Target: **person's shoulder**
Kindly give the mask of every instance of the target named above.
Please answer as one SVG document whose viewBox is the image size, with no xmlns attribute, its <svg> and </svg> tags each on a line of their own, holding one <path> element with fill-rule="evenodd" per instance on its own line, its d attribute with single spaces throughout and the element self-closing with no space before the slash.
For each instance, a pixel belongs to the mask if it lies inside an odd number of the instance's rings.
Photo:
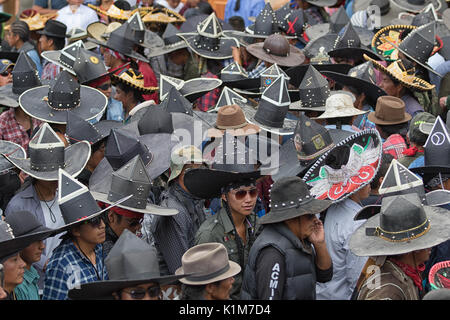
<svg viewBox="0 0 450 320">
<path fill-rule="evenodd" d="M 198 237 L 203 239 L 204 238 L 212 239 L 217 237 L 217 233 L 223 235 L 224 231 L 224 227 L 218 214 L 215 214 L 215 215 L 208 217 L 200 226 L 197 232 Z M 208 241 L 204 241 L 202 242 L 206 242 Z"/>
</svg>

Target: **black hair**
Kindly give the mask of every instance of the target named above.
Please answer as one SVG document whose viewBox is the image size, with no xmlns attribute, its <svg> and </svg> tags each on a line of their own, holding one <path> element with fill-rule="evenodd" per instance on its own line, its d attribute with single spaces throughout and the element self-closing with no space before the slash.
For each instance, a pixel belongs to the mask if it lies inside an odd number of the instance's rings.
<svg viewBox="0 0 450 320">
<path fill-rule="evenodd" d="M 49 39 L 53 40 L 54 46 L 55 46 L 55 50 L 60 50 L 64 48 L 65 46 L 65 38 L 55 37 L 45 36 Z"/>
<path fill-rule="evenodd" d="M 223 69 L 223 65 L 221 61 L 216 59 L 206 59 L 207 70 L 214 74 L 215 75 L 219 75 L 222 69 Z"/>
<path fill-rule="evenodd" d="M 181 290 L 182 290 L 181 299 L 182 300 L 202 300 L 206 299 L 204 297 L 207 285 L 189 285 L 182 283 Z M 219 284 L 224 280 L 220 280 L 209 284 L 211 284 L 217 286 L 221 285 Z"/>
<path fill-rule="evenodd" d="M 388 136 L 389 136 L 393 134 L 400 134 L 406 142 L 406 137 L 409 125 L 408 122 L 403 123 L 390 125 L 383 125 L 377 124 L 377 127 L 382 130 L 382 132 Z"/>
<path fill-rule="evenodd" d="M 338 126 L 338 124 L 343 125 L 352 125 L 353 121 L 353 116 L 351 116 L 349 117 L 329 118 L 325 119 L 328 125 L 334 125 Z"/>
<path fill-rule="evenodd" d="M 350 152 L 350 147 L 347 145 L 341 145 L 343 146 L 338 146 L 332 149 L 326 159 L 325 164 L 329 166 L 334 169 L 340 169 L 343 165 L 347 164 L 349 158 Z"/>
<path fill-rule="evenodd" d="M 140 103 L 144 101 L 144 99 L 141 92 L 126 84 L 121 82 L 117 82 L 116 86 L 117 86 L 123 91 L 126 93 L 131 92 L 129 91 L 133 92 L 133 96 L 134 100 L 138 103 Z"/>
<path fill-rule="evenodd" d="M 350 91 L 353 95 L 354 93 L 355 97 L 357 97 L 361 95 L 362 93 L 366 93 L 362 89 L 354 87 L 355 86 L 346 85 L 346 86 Z M 366 94 L 365 100 L 367 104 L 368 104 L 371 106 L 376 106 L 376 101 L 373 101 L 373 100 L 370 96 Z"/>
<path fill-rule="evenodd" d="M 228 19 L 228 23 L 232 26 L 234 30 L 241 31 L 245 31 L 245 24 L 244 19 L 240 16 L 233 16 Z"/>
<path fill-rule="evenodd" d="M 380 178 L 385 176 L 391 163 L 394 158 L 394 156 L 388 153 L 383 153 L 380 160 L 381 162 L 377 173 L 374 178 L 371 182 L 370 184 L 372 189 L 378 189 L 380 185 L 379 180 Z"/>
</svg>

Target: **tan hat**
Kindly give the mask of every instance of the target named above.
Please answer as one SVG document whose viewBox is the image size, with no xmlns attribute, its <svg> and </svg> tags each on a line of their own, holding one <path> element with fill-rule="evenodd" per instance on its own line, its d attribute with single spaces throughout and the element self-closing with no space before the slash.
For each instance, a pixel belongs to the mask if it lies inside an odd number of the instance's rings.
<svg viewBox="0 0 450 320">
<path fill-rule="evenodd" d="M 213 243 L 204 243 L 195 246 L 186 251 L 182 257 L 182 266 L 175 271 L 175 275 L 186 274 L 190 274 L 190 275 L 180 280 L 182 283 L 190 285 L 204 285 L 227 279 L 236 275 L 242 270 L 239 264 L 229 260 L 228 253 L 224 245 L 220 243 L 215 242 Z"/>
<path fill-rule="evenodd" d="M 105 23 L 101 22 L 93 22 L 87 26 L 87 32 L 89 36 L 97 40 L 103 42 L 108 40 L 105 36 L 109 35 L 112 32 L 121 26 L 121 23 L 117 22 L 112 22 L 107 25 Z"/>
<path fill-rule="evenodd" d="M 208 129 L 208 137 L 222 137 L 225 131 L 229 132 L 232 136 L 247 136 L 247 135 L 259 133 L 261 129 L 258 125 L 250 124 L 246 119 L 244 113 L 238 105 L 234 104 L 232 105 L 227 105 L 219 108 L 215 126 L 216 127 Z"/>
<path fill-rule="evenodd" d="M 203 156 L 201 151 L 196 147 L 192 145 L 186 145 L 174 150 L 171 155 L 170 168 L 170 176 L 168 180 L 168 184 L 172 180 L 179 176 L 185 164 L 196 163 L 200 164 L 204 162 Z"/>
<path fill-rule="evenodd" d="M 354 101 L 353 95 L 350 93 L 342 91 L 343 92 L 333 94 L 327 98 L 325 105 L 325 112 L 319 116 L 311 119 L 319 119 L 336 118 L 349 117 L 364 114 L 370 111 L 363 111 L 355 108 L 353 103 Z"/>
<path fill-rule="evenodd" d="M 381 125 L 391 125 L 403 123 L 408 122 L 412 117 L 411 115 L 405 112 L 405 104 L 403 100 L 399 98 L 392 96 L 382 96 L 377 99 L 376 108 L 374 112 L 369 112 L 368 119 L 373 123 Z"/>
</svg>

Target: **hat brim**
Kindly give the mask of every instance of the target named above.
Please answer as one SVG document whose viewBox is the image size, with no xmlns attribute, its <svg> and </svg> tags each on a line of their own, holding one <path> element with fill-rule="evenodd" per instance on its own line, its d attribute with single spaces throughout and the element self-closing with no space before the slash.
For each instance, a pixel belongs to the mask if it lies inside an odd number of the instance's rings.
<svg viewBox="0 0 450 320">
<path fill-rule="evenodd" d="M 388 37 L 391 32 L 395 33 L 396 32 L 400 34 L 406 30 L 412 30 L 417 28 L 416 26 L 408 25 L 403 25 L 398 24 L 394 25 L 390 25 L 383 28 L 378 31 L 374 36 L 371 43 L 372 50 L 375 51 L 387 61 L 394 61 L 398 59 L 398 54 L 396 55 L 393 53 L 397 50 L 393 46 L 386 42 L 381 39 L 384 37 Z M 381 49 L 380 46 L 384 46 L 385 51 Z"/>
<path fill-rule="evenodd" d="M 213 78 L 195 78 L 184 82 L 183 87 L 179 91 L 190 103 L 201 97 L 207 93 L 221 86 L 223 82 L 219 79 Z"/>
<path fill-rule="evenodd" d="M 232 58 L 232 47 L 239 47 L 239 44 L 237 40 L 233 38 L 223 37 L 220 38 L 219 49 L 211 51 L 206 49 L 198 48 L 195 44 L 195 38 L 199 33 L 179 33 L 178 36 L 184 40 L 190 49 L 200 56 L 209 59 L 219 59 L 219 60 Z"/>
<path fill-rule="evenodd" d="M 327 34 L 312 40 L 310 40 L 303 49 L 304 54 L 309 58 L 313 58 L 319 54 L 322 47 L 324 52 L 327 53 L 332 50 L 333 50 L 334 46 L 334 44 L 338 36 L 337 34 Z"/>
<path fill-rule="evenodd" d="M 403 10 L 405 10 L 409 12 L 418 13 L 429 3 L 428 1 L 423 4 L 419 5 L 415 5 L 410 3 L 406 0 L 392 0 L 391 3 Z M 436 11 L 439 11 L 443 5 L 441 1 L 437 0 L 431 0 L 431 2 Z"/>
<path fill-rule="evenodd" d="M 203 199 L 211 199 L 221 195 L 221 189 L 231 183 L 235 182 L 258 179 L 261 175 L 260 171 L 256 171 L 241 173 L 202 168 L 195 169 L 190 169 L 185 172 L 184 180 L 184 184 L 191 194 Z"/>
<path fill-rule="evenodd" d="M 257 43 L 250 45 L 246 48 L 249 53 L 258 58 L 265 61 L 275 64 L 275 63 L 281 66 L 293 67 L 302 64 L 305 60 L 305 56 L 303 52 L 299 49 L 291 45 L 290 45 L 290 52 L 288 56 L 280 56 L 267 53 L 263 48 L 264 43 Z"/>
<path fill-rule="evenodd" d="M 28 115 L 42 121 L 59 124 L 67 124 L 67 110 L 60 110 L 52 109 L 44 99 L 48 94 L 50 86 L 48 85 L 41 86 L 29 89 L 22 93 L 19 98 L 19 105 Z M 70 110 L 84 120 L 89 120 L 94 118 L 105 110 L 108 102 L 107 97 L 100 91 L 94 88 L 83 85 L 80 85 L 80 102 L 79 106 Z"/>
<path fill-rule="evenodd" d="M 124 79 L 118 75 L 114 74 L 111 74 L 111 80 L 113 85 L 115 85 L 119 82 L 120 82 L 127 85 L 140 92 L 143 94 L 150 94 L 156 92 L 160 88 L 156 87 L 146 87 L 130 82 L 125 79 Z"/>
<path fill-rule="evenodd" d="M 65 165 L 63 169 L 70 175 L 74 177 L 78 176 L 84 168 L 90 158 L 91 152 L 90 144 L 86 141 L 81 141 L 65 148 L 64 153 Z M 13 165 L 32 177 L 39 180 L 50 181 L 58 181 L 58 173 L 59 167 L 51 171 L 36 171 L 31 168 L 31 162 L 30 158 L 17 158 L 9 156 L 5 156 L 8 161 L 10 161 Z"/>
<path fill-rule="evenodd" d="M 284 118 L 283 127 L 279 128 L 273 127 L 263 124 L 259 122 L 254 118 L 256 114 L 257 110 L 251 106 L 243 103 L 239 101 L 235 101 L 241 108 L 244 113 L 245 117 L 249 123 L 259 126 L 263 130 L 280 135 L 289 135 L 293 134 L 296 126 L 296 120 Z"/>
<path fill-rule="evenodd" d="M 413 78 L 413 82 L 407 82 L 400 78 L 399 78 L 385 67 L 379 63 L 377 61 L 366 55 L 362 56 L 368 61 L 371 61 L 376 69 L 388 75 L 398 81 L 403 85 L 410 89 L 424 91 L 432 90 L 435 86 L 430 84 L 424 80 L 420 79 L 421 78 L 415 77 Z"/>
<path fill-rule="evenodd" d="M 297 88 L 299 87 L 309 66 L 309 64 L 301 65 L 290 68 L 286 70 L 286 74 L 290 77 L 289 83 Z M 343 74 L 347 74 L 352 67 L 350 64 L 311 64 L 311 65 L 321 73 L 325 72 L 325 71 L 329 72 L 333 72 Z"/>
<path fill-rule="evenodd" d="M 417 250 L 430 248 L 443 242 L 450 239 L 450 222 L 448 218 L 448 210 L 437 207 L 423 206 L 428 219 L 430 220 L 430 227 L 428 232 L 417 238 L 406 241 L 397 241 L 393 242 L 384 240 L 378 236 L 366 236 L 366 228 L 375 228 L 379 226 L 380 215 L 376 215 L 371 217 L 352 234 L 349 244 L 350 249 L 356 256 L 379 256 L 386 255 L 386 256 L 403 254 Z"/>
<path fill-rule="evenodd" d="M 116 280 L 97 281 L 83 284 L 82 283 L 79 289 L 75 288 L 68 291 L 68 297 L 72 300 L 96 300 L 113 299 L 112 294 L 123 289 L 149 283 L 156 283 L 160 285 L 168 284 L 176 281 L 185 276 L 183 275 L 177 275 L 159 276 L 159 277 L 149 273 L 143 275 L 138 279 Z"/>
<path fill-rule="evenodd" d="M 236 80 L 226 81 L 227 80 L 222 80 L 223 85 L 233 89 L 251 89 L 258 88 L 260 84 L 260 77 L 256 77 L 258 78 L 248 78 Z"/>
<path fill-rule="evenodd" d="M 448 166 L 442 166 L 444 165 L 437 166 L 433 166 L 429 165 L 431 166 L 426 166 L 413 168 L 409 169 L 409 170 L 422 176 L 431 174 L 435 174 L 436 175 L 440 173 L 443 174 L 450 174 L 450 165 Z M 425 183 L 429 181 L 425 181 L 425 177 L 423 177 Z"/>
<path fill-rule="evenodd" d="M 45 35 L 51 37 L 59 38 L 63 39 L 71 37 L 70 36 L 69 34 L 65 34 L 63 35 L 49 32 L 44 29 L 45 30 L 37 31 L 37 33 L 41 35 Z"/>
<path fill-rule="evenodd" d="M 404 118 L 402 119 L 390 121 L 388 120 L 383 120 L 376 117 L 376 113 L 375 111 L 371 111 L 367 116 L 370 121 L 376 124 L 383 125 L 391 125 L 403 123 L 410 121 L 412 118 L 412 116 L 406 112 L 404 114 Z"/>
<path fill-rule="evenodd" d="M 61 52 L 57 50 L 51 50 L 49 51 L 45 51 L 41 53 L 42 57 L 49 61 L 50 62 L 62 68 L 62 69 L 67 71 L 73 75 L 76 76 L 76 74 L 74 70 L 73 70 L 71 66 L 63 64 L 60 60 Z"/>
<path fill-rule="evenodd" d="M 324 23 L 320 24 L 316 24 L 309 27 L 304 31 L 311 42 L 319 38 L 328 34 L 335 34 L 337 39 L 338 34 L 332 33 L 330 31 L 330 23 Z M 374 34 L 373 32 L 363 27 L 353 26 L 359 37 L 361 42 L 365 46 L 370 46 L 373 38 Z"/>
<path fill-rule="evenodd" d="M 328 54 L 331 57 L 337 57 L 346 58 L 350 57 L 352 58 L 361 57 L 362 60 L 364 54 L 370 57 L 375 60 L 379 61 L 383 61 L 384 59 L 376 53 L 370 50 L 371 49 L 361 48 L 363 47 L 353 48 L 350 47 L 346 48 L 340 48 L 329 51 Z"/>
<path fill-rule="evenodd" d="M 148 44 L 144 42 L 142 45 L 147 48 L 152 49 L 151 50 L 147 56 L 149 58 L 155 57 L 173 52 L 179 50 L 183 49 L 188 48 L 188 47 L 187 43 L 183 40 L 182 40 L 178 42 L 170 45 L 165 45 L 161 47 L 155 47 L 150 45 L 152 44 Z"/>
<path fill-rule="evenodd" d="M 179 281 L 185 284 L 190 285 L 205 285 L 211 283 L 218 282 L 216 281 L 221 281 L 234 276 L 241 272 L 241 268 L 240 265 L 233 261 L 229 261 L 229 268 L 226 272 L 222 274 L 207 280 L 201 281 L 191 281 L 186 278 L 187 277 L 181 278 L 180 277 Z M 185 274 L 183 267 L 179 267 L 175 272 L 175 275 L 180 275 Z"/>
<path fill-rule="evenodd" d="M 10 141 L 4 140 L 0 140 L 0 150 L 1 154 L 9 156 L 13 156 L 16 158 L 26 158 L 26 154 L 25 149 L 21 146 L 17 144 Z M 0 157 L 0 173 L 2 173 L 6 171 L 15 167 L 15 166 L 10 163 L 5 157 Z"/>
<path fill-rule="evenodd" d="M 121 121 L 109 120 L 101 120 L 93 125 L 99 133 L 100 137 L 101 137 L 100 140 L 107 138 L 110 134 L 111 130 L 123 127 L 124 125 Z M 94 143 L 99 141 L 99 140 L 94 142 Z"/>
<path fill-rule="evenodd" d="M 116 48 L 112 47 L 107 44 L 107 41 L 102 41 L 95 38 L 90 38 L 89 40 L 94 43 L 100 46 L 102 46 L 118 52 L 130 58 L 131 58 L 148 63 L 150 63 L 148 59 L 142 55 L 133 50 L 130 52 L 125 52 L 121 49 Z"/>
<path fill-rule="evenodd" d="M 367 114 L 369 111 L 360 110 L 356 108 L 353 107 L 349 107 L 349 108 L 331 111 L 325 109 L 325 113 L 324 111 L 320 116 L 316 117 L 312 117 L 313 120 L 318 119 L 340 118 L 346 117 L 359 116 L 357 115 Z"/>
<path fill-rule="evenodd" d="M 382 96 L 387 95 L 385 91 L 375 84 L 359 78 L 340 73 L 327 71 L 323 71 L 322 74 L 343 85 L 347 86 L 351 86 L 359 89 L 359 91 L 365 93 L 366 96 L 370 97 L 373 101 L 377 101 L 378 97 Z"/>
<path fill-rule="evenodd" d="M 370 129 L 359 132 L 353 134 L 338 143 L 331 149 L 321 156 L 307 172 L 303 178 L 310 187 L 311 194 L 318 199 L 328 199 L 337 203 L 347 198 L 351 195 L 357 192 L 371 182 L 375 176 L 380 166 L 380 160 L 382 153 L 382 146 L 381 139 L 378 132 L 374 129 Z M 345 186 L 343 181 L 338 183 L 331 181 L 321 172 L 331 152 L 337 148 L 346 145 L 350 147 L 356 143 L 363 148 L 362 152 L 365 156 L 360 168 L 353 176 L 346 177 Z"/>
<path fill-rule="evenodd" d="M 101 9 L 101 8 L 90 3 L 86 4 L 92 9 L 96 11 L 96 12 L 106 16 L 110 18 L 116 19 L 121 21 L 124 22 L 130 18 L 135 11 L 136 10 L 129 11 L 130 12 L 129 15 L 120 15 L 112 14 L 108 12 Z M 127 12 L 129 10 L 122 10 Z"/>
<path fill-rule="evenodd" d="M 207 136 L 211 138 L 222 138 L 226 131 L 228 135 L 229 134 L 233 136 L 247 136 L 253 134 L 259 133 L 262 129 L 258 126 L 250 123 L 247 123 L 246 125 L 240 128 L 234 129 L 220 129 L 216 127 L 210 128 L 209 128 L 207 132 Z"/>
<path fill-rule="evenodd" d="M 107 39 L 102 36 L 104 34 L 107 27 L 107 24 L 106 24 L 102 22 L 94 22 L 88 25 L 86 30 L 89 36 L 94 39 L 101 42 L 106 42 Z"/>
</svg>

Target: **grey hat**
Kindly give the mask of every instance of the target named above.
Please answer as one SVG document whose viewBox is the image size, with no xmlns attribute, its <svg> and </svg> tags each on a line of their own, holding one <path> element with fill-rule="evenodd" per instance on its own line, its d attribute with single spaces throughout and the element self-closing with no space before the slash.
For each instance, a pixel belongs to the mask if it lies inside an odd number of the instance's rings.
<svg viewBox="0 0 450 320">
<path fill-rule="evenodd" d="M 78 288 L 70 289 L 68 295 L 71 300 L 88 300 L 113 299 L 112 294 L 126 288 L 148 283 L 156 283 L 159 285 L 169 284 L 185 276 L 184 274 L 176 275 L 161 276 L 156 249 L 149 245 L 127 229 L 125 229 L 105 259 L 105 266 L 108 272 L 109 280 L 92 282 L 83 284 Z"/>
<path fill-rule="evenodd" d="M 161 101 L 163 101 L 166 96 L 169 92 L 172 87 L 179 91 L 181 95 L 185 97 L 189 102 L 193 102 L 198 98 L 215 89 L 219 87 L 222 83 L 221 79 L 209 78 L 197 78 L 191 79 L 186 81 L 165 75 L 160 76 L 159 90 L 160 94 L 159 95 Z"/>
<path fill-rule="evenodd" d="M 309 192 L 308 187 L 304 180 L 298 177 L 286 177 L 277 181 L 272 185 L 270 193 L 270 212 L 259 219 L 259 224 L 269 224 L 281 222 L 307 214 L 318 214 L 326 210 L 333 203 L 328 200 L 317 200 Z"/>
<path fill-rule="evenodd" d="M 382 198 L 382 204 L 380 213 L 370 218 L 354 232 L 350 239 L 349 246 L 351 251 L 358 256 L 385 256 L 402 254 L 418 250 L 430 248 L 450 239 L 450 222 L 448 218 L 449 211 L 445 209 L 438 207 L 423 206 L 417 194 L 409 194 L 386 197 Z"/>
<path fill-rule="evenodd" d="M 78 53 L 78 49 L 81 48 L 85 49 L 85 46 L 82 40 L 77 41 L 72 43 L 66 46 L 60 50 L 51 50 L 42 52 L 41 54 L 45 59 L 67 71 L 73 75 L 76 75 L 73 69 L 74 64 Z"/>
<path fill-rule="evenodd" d="M 0 153 L 6 155 L 11 156 L 11 155 L 15 157 L 16 158 L 25 158 L 26 154 L 25 149 L 21 146 L 13 142 L 5 140 L 0 140 Z M 0 173 L 2 173 L 15 167 L 15 166 L 10 163 L 5 157 L 1 156 L 0 159 Z"/>
</svg>

